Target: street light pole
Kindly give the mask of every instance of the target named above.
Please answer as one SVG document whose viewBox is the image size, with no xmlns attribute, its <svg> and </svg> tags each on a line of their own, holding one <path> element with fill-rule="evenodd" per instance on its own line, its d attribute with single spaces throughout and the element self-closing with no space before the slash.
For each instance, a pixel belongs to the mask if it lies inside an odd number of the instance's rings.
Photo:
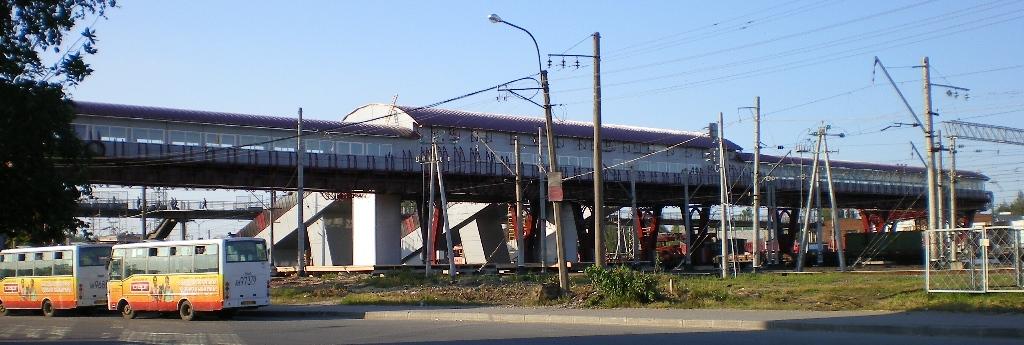
<svg viewBox="0 0 1024 345">
<path fill-rule="evenodd" d="M 538 68 L 540 75 L 541 87 L 543 91 L 546 135 L 548 144 L 549 174 L 549 187 L 556 186 L 560 189 L 561 175 L 557 165 L 557 159 L 555 150 L 556 144 L 554 137 L 547 72 L 543 67 L 539 47 L 535 38 L 528 30 L 503 20 L 497 14 L 490 14 L 487 19 L 493 23 L 503 23 L 527 33 L 533 42 L 537 53 Z M 559 285 L 563 292 L 569 291 L 568 275 L 565 257 L 565 247 L 561 219 L 561 192 L 554 196 L 551 192 L 548 195 L 553 207 L 559 277 Z"/>
</svg>

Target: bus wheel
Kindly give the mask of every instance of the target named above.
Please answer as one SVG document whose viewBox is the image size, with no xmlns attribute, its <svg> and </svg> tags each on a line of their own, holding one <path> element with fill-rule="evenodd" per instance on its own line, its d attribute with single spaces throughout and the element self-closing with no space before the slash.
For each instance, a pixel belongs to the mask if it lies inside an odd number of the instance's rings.
<svg viewBox="0 0 1024 345">
<path fill-rule="evenodd" d="M 6 308 L 2 302 L 0 302 L 0 316 L 10 316 L 11 314 L 11 312 Z"/>
<path fill-rule="evenodd" d="M 179 306 L 179 314 L 182 320 L 187 321 L 193 321 L 196 317 L 196 312 L 193 307 L 191 303 L 187 300 L 181 302 Z"/>
<path fill-rule="evenodd" d="M 53 317 L 58 315 L 58 311 L 53 306 L 51 301 L 47 299 L 43 301 L 42 307 L 41 307 L 43 315 L 47 317 Z"/>
<path fill-rule="evenodd" d="M 120 310 L 123 317 L 129 319 L 134 319 L 136 316 L 136 312 L 128 302 L 124 301 L 122 301 L 120 307 L 119 305 L 119 310 Z"/>
</svg>

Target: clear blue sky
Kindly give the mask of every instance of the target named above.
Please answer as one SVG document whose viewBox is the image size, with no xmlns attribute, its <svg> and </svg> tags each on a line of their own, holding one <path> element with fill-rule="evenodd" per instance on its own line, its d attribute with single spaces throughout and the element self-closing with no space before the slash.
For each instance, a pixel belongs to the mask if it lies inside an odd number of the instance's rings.
<svg viewBox="0 0 1024 345">
<path fill-rule="evenodd" d="M 919 128 L 882 128 L 915 121 L 873 62 L 876 55 L 887 66 L 916 113 L 923 114 L 921 58 L 931 58 L 933 83 L 969 88 L 953 98 L 941 86 L 934 89 L 936 121 L 957 120 L 1024 128 L 1024 3 L 1015 1 L 822 1 L 335 1 L 272 2 L 266 1 L 123 1 L 96 25 L 99 54 L 88 58 L 96 72 L 71 93 L 78 100 L 294 117 L 300 106 L 307 118 L 337 119 L 367 103 L 387 103 L 398 94 L 398 104 L 416 106 L 432 104 L 537 73 L 536 52 L 528 35 L 511 27 L 486 20 L 491 12 L 530 31 L 536 38 L 546 65 L 547 54 L 592 54 L 591 33 L 601 32 L 604 123 L 700 131 L 722 111 L 726 119 L 725 136 L 750 151 L 753 146 L 752 111 L 755 96 L 761 96 L 765 153 L 781 155 L 809 139 L 808 130 L 825 124 L 848 137 L 830 139 L 834 159 L 922 165 L 911 153 L 910 141 L 923 150 L 923 134 Z M 1024 188 L 1023 147 L 964 141 L 957 160 L 959 169 L 979 171 L 997 181 L 988 185 L 1000 203 Z M 592 60 L 579 59 L 580 68 L 560 66 L 561 58 L 552 58 L 551 87 L 556 119 L 592 120 Z M 442 108 L 542 117 L 538 106 L 490 91 L 446 104 Z"/>
</svg>

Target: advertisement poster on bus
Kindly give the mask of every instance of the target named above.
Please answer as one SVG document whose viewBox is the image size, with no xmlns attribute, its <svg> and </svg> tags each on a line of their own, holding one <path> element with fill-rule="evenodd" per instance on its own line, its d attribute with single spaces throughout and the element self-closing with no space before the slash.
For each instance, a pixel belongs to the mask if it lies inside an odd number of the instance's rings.
<svg viewBox="0 0 1024 345">
<path fill-rule="evenodd" d="M 223 296 L 221 290 L 222 280 L 219 274 L 203 274 L 191 275 L 137 275 L 125 281 L 121 288 L 124 298 L 134 305 L 137 310 L 176 310 L 178 302 L 183 299 L 189 300 L 197 310 L 217 310 L 221 308 Z M 115 301 L 112 294 L 111 303 Z"/>
<path fill-rule="evenodd" d="M 43 300 L 50 300 L 55 306 L 62 307 L 66 305 L 74 306 L 76 302 L 75 287 L 75 281 L 73 277 L 49 277 L 45 278 L 35 277 L 10 277 L 2 280 L 3 290 L 2 296 L 4 305 L 10 308 L 37 308 Z"/>
</svg>

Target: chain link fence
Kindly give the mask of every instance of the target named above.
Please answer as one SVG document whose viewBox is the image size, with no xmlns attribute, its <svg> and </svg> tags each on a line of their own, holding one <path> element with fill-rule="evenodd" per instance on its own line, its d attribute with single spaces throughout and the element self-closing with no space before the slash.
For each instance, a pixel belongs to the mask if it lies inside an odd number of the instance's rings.
<svg viewBox="0 0 1024 345">
<path fill-rule="evenodd" d="M 925 234 L 925 252 L 928 263 L 925 270 L 926 290 L 930 292 L 963 292 L 976 293 L 999 292 L 1024 292 L 1024 247 L 1024 228 L 1005 226 L 989 226 L 972 228 L 927 230 Z"/>
</svg>

